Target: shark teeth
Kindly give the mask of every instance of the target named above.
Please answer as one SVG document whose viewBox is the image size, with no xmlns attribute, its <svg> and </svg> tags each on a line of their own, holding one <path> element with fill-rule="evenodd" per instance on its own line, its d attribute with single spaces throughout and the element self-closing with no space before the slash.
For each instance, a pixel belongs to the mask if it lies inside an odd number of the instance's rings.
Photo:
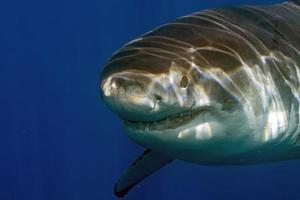
<svg viewBox="0 0 300 200">
<path fill-rule="evenodd" d="M 157 130 L 160 131 L 168 129 L 174 129 L 178 127 L 186 124 L 190 122 L 191 121 L 202 112 L 204 111 L 202 110 L 196 110 L 198 111 L 186 112 L 177 114 L 158 121 L 149 122 L 145 122 L 131 121 L 124 120 L 124 124 L 129 127 L 134 129 L 146 131 L 153 131 Z"/>
</svg>

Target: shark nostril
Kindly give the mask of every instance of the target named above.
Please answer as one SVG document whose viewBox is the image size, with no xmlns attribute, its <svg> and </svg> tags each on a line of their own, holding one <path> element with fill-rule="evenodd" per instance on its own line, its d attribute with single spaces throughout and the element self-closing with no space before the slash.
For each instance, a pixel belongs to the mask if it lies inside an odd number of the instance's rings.
<svg viewBox="0 0 300 200">
<path fill-rule="evenodd" d="M 162 100 L 162 97 L 159 95 L 155 94 L 154 96 L 156 101 L 158 102 Z"/>
<path fill-rule="evenodd" d="M 113 78 L 111 81 L 110 85 L 112 89 L 116 89 L 117 87 L 121 85 L 122 80 L 118 78 Z"/>
</svg>

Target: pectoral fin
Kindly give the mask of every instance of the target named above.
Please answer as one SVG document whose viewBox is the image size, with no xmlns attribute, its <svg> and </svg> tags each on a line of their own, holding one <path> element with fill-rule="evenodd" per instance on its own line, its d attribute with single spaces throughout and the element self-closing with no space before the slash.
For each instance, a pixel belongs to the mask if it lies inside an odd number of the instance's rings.
<svg viewBox="0 0 300 200">
<path fill-rule="evenodd" d="M 148 149 L 135 161 L 131 165 L 121 177 L 120 177 L 115 185 L 115 192 L 116 196 L 121 197 L 125 196 L 131 188 L 143 179 L 162 167 L 163 166 L 172 161 L 173 160 L 169 157 L 153 151 Z"/>
</svg>

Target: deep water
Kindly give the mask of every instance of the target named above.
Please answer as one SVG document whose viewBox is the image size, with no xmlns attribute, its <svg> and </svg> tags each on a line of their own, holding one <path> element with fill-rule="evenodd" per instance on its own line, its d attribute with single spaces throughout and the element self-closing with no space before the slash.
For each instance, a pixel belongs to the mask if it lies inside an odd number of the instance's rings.
<svg viewBox="0 0 300 200">
<path fill-rule="evenodd" d="M 0 200 L 110 200 L 117 199 L 113 194 L 113 185 L 117 178 L 134 159 L 142 152 L 142 148 L 130 141 L 123 132 L 120 121 L 101 103 L 98 92 L 100 67 L 112 53 L 127 42 L 159 25 L 186 14 L 206 8 L 240 4 L 267 4 L 281 1 L 237 0 L 218 1 L 192 0 L 148 0 L 54 0 L 50 1 L 30 0 L 26 1 L 12 0 L 0 2 Z M 291 161 L 272 164 L 237 167 L 207 167 L 176 161 L 146 179 L 130 192 L 125 199 L 132 200 L 225 200 L 265 200 L 300 199 L 300 161 Z"/>
</svg>

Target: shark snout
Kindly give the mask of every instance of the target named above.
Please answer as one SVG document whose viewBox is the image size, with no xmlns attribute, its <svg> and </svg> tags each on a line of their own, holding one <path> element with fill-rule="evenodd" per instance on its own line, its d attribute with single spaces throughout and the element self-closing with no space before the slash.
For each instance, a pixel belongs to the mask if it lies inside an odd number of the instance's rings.
<svg viewBox="0 0 300 200">
<path fill-rule="evenodd" d="M 145 78 L 139 78 L 141 79 L 125 76 L 112 76 L 102 81 L 101 86 L 101 95 L 104 102 L 111 110 L 117 114 L 122 118 L 129 120 L 148 120 L 154 112 L 157 104 L 162 99 L 162 95 L 156 94 L 149 91 L 149 81 Z"/>
<path fill-rule="evenodd" d="M 145 88 L 146 87 L 144 83 L 140 81 L 136 80 L 131 80 L 125 77 L 112 77 L 102 82 L 102 92 L 104 97 L 121 98 L 131 95 L 129 96 L 134 95 L 134 96 L 138 95 L 140 96 L 145 94 L 146 93 Z"/>
</svg>

